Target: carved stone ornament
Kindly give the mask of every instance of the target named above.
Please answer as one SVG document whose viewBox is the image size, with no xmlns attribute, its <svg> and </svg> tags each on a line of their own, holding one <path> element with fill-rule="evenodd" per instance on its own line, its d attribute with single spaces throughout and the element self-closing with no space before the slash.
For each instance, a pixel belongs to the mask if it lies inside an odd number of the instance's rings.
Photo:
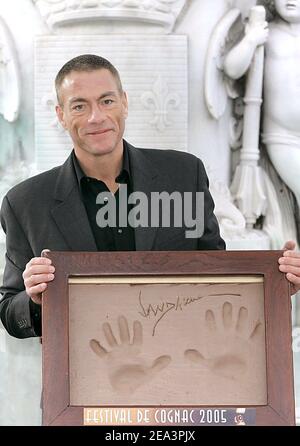
<svg viewBox="0 0 300 446">
<path fill-rule="evenodd" d="M 50 28 L 83 22 L 107 20 L 131 21 L 151 23 L 172 29 L 178 17 L 186 4 L 187 0 L 32 0 L 49 26 Z"/>
<path fill-rule="evenodd" d="M 170 93 L 167 83 L 163 80 L 161 76 L 158 76 L 152 87 L 152 91 L 148 91 L 143 93 L 141 97 L 141 102 L 145 108 L 153 110 L 153 118 L 150 122 L 150 125 L 154 126 L 159 132 L 163 132 L 165 129 L 173 124 L 169 114 L 170 109 L 178 109 L 181 102 L 180 95 L 174 92 Z"/>
<path fill-rule="evenodd" d="M 212 34 L 206 56 L 205 75 L 205 98 L 207 107 L 212 117 L 218 120 L 224 114 L 228 101 L 228 97 L 235 98 L 239 95 L 234 91 L 232 82 L 225 74 L 223 70 L 223 60 L 227 50 L 230 45 L 237 40 L 237 34 L 240 34 L 242 27 L 241 12 L 235 8 L 225 14 L 220 20 L 216 26 Z"/>
<path fill-rule="evenodd" d="M 20 75 L 19 66 L 17 58 L 17 55 L 12 37 L 8 27 L 2 18 L 0 16 L 0 114 L 9 122 L 14 122 L 18 117 L 20 105 Z"/>
<path fill-rule="evenodd" d="M 234 202 L 229 189 L 225 184 L 214 177 L 210 177 L 210 191 L 214 200 L 215 206 L 215 214 L 218 220 L 220 226 L 220 230 L 221 234 L 226 240 L 242 236 L 245 232 L 246 226 L 246 222 L 244 217 L 240 210 L 235 206 Z M 210 174 L 210 168 L 207 169 L 208 174 Z"/>
</svg>

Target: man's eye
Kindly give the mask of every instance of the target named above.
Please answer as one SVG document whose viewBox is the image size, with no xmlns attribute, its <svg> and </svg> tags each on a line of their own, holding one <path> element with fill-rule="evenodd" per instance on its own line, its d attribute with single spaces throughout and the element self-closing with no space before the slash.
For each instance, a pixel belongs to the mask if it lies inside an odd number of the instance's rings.
<svg viewBox="0 0 300 446">
<path fill-rule="evenodd" d="M 72 107 L 72 110 L 77 111 L 82 111 L 84 107 L 81 103 L 81 105 L 76 105 Z"/>
<path fill-rule="evenodd" d="M 115 102 L 111 99 L 106 99 L 102 102 L 106 105 L 110 105 L 114 103 Z"/>
</svg>

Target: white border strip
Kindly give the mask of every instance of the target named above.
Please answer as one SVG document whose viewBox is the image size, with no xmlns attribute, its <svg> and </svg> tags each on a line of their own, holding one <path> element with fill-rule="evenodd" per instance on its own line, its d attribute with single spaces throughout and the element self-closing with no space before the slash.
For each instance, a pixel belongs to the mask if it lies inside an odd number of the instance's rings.
<svg viewBox="0 0 300 446">
<path fill-rule="evenodd" d="M 255 275 L 251 276 L 205 276 L 201 277 L 189 276 L 182 276 L 178 277 L 174 276 L 127 276 L 95 277 L 88 277 L 84 276 L 78 277 L 71 277 L 67 280 L 69 284 L 108 284 L 112 283 L 141 284 L 154 284 L 152 283 L 161 284 L 169 284 L 184 283 L 188 284 L 199 283 L 209 283 L 213 284 L 218 283 L 263 283 L 264 281 L 263 277 L 259 275 Z"/>
</svg>

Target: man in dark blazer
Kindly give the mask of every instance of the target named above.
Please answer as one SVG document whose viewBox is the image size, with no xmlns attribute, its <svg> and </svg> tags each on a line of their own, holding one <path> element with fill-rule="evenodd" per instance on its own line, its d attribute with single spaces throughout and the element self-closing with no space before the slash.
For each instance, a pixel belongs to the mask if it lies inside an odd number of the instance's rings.
<svg viewBox="0 0 300 446">
<path fill-rule="evenodd" d="M 123 139 L 128 107 L 126 94 L 123 90 L 117 70 L 105 59 L 92 55 L 84 55 L 73 59 L 65 64 L 56 76 L 56 86 L 58 101 L 56 112 L 61 123 L 71 136 L 75 149 L 63 165 L 24 181 L 10 190 L 3 200 L 1 211 L 1 223 L 6 235 L 7 250 L 3 284 L 0 290 L 3 296 L 0 305 L 0 314 L 3 325 L 12 336 L 23 338 L 41 335 L 41 300 L 48 283 L 54 279 L 55 265 L 48 259 L 40 256 L 44 249 L 64 251 L 153 250 L 170 250 L 225 249 L 225 244 L 220 235 L 217 221 L 213 213 L 214 205 L 208 189 L 208 181 L 202 162 L 194 156 L 183 152 L 134 148 Z M 99 208 L 98 193 L 107 194 L 107 200 L 113 195 L 119 205 L 121 199 L 119 195 L 120 184 L 127 186 L 129 193 L 142 191 L 151 203 L 150 195 L 154 192 L 178 192 L 182 197 L 186 191 L 194 195 L 201 191 L 204 195 L 204 222 L 202 236 L 194 238 L 186 238 L 187 225 L 166 227 L 123 227 L 118 221 L 116 227 L 99 227 L 96 218 Z M 196 212 L 196 202 L 193 198 L 192 207 Z M 125 212 L 130 213 L 130 205 Z"/>
</svg>

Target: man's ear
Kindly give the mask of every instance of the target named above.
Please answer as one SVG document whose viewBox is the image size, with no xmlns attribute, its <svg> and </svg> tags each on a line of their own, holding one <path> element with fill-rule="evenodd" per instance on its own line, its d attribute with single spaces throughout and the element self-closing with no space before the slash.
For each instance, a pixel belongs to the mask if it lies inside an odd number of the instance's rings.
<svg viewBox="0 0 300 446">
<path fill-rule="evenodd" d="M 64 118 L 64 112 L 61 106 L 58 103 L 55 108 L 57 116 L 59 121 L 63 127 L 65 130 L 66 128 L 66 124 Z"/>
<path fill-rule="evenodd" d="M 126 119 L 128 116 L 128 97 L 126 92 L 124 90 L 123 94 L 122 101 L 124 113 L 124 118 Z"/>
</svg>

